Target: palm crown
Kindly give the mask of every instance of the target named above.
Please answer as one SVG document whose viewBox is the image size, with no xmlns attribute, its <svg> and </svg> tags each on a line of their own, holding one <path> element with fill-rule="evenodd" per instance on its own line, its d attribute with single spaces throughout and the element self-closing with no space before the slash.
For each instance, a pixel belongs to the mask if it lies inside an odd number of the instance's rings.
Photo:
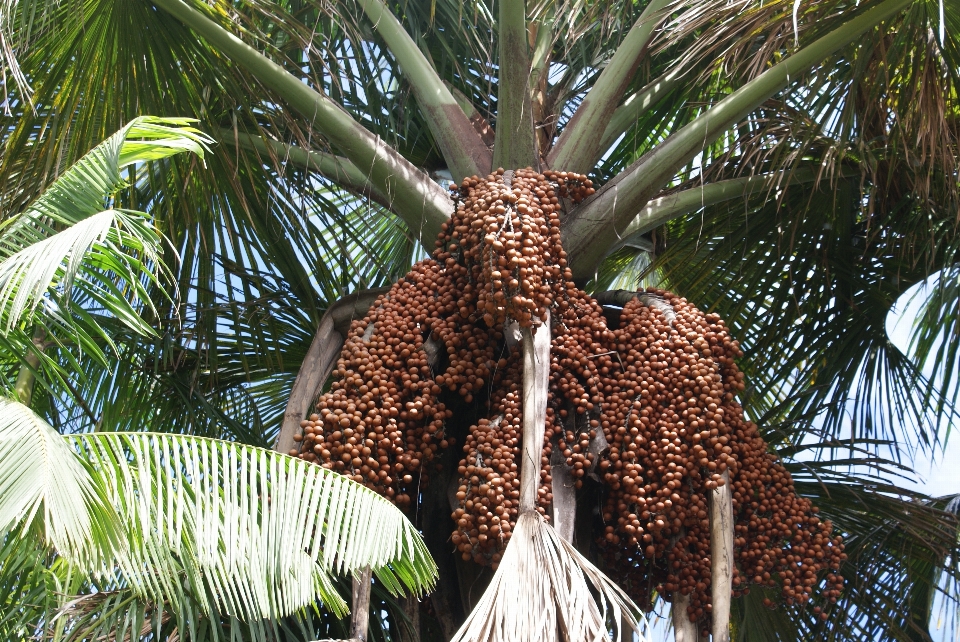
<svg viewBox="0 0 960 642">
<path fill-rule="evenodd" d="M 791 466 L 799 488 L 829 512 L 850 541 L 853 587 L 844 596 L 848 619 L 832 633 L 839 639 L 869 639 L 888 627 L 906 640 L 929 611 L 931 574 L 956 548 L 956 533 L 940 505 L 903 502 L 882 479 L 847 472 L 852 459 L 888 474 L 915 449 L 933 447 L 952 414 L 951 373 L 957 342 L 936 340 L 945 325 L 950 337 L 957 323 L 955 278 L 948 274 L 920 317 L 914 359 L 905 358 L 887 339 L 884 323 L 891 304 L 914 283 L 955 261 L 958 175 L 958 12 L 953 4 L 911 0 L 736 3 L 490 3 L 277 2 L 89 1 L 77 13 L 71 3 L 19 1 L 1 4 L 9 74 L 2 162 L 4 217 L 19 212 L 68 164 L 123 123 L 142 113 L 194 114 L 219 143 L 204 167 L 188 157 L 132 168 L 117 203 L 149 212 L 170 243 L 165 256 L 182 296 L 172 301 L 153 287 L 153 308 L 145 316 L 157 337 L 121 336 L 107 363 L 68 344 L 48 347 L 39 375 L 46 386 L 32 405 L 66 433 L 101 426 L 188 432 L 271 446 L 281 424 L 291 387 L 323 312 L 346 293 L 391 283 L 431 244 L 453 207 L 437 180 L 525 166 L 589 173 L 598 191 L 563 220 L 564 243 L 576 278 L 593 290 L 608 289 L 654 273 L 671 288 L 726 318 L 746 350 L 744 407 Z M 742 604 L 745 637 L 812 626 L 796 613 L 789 617 Z M 56 378 L 56 362 L 70 359 L 83 363 L 88 376 L 77 384 Z M 916 366 L 936 354 L 941 369 L 925 378 Z M 910 609 L 891 608 L 896 594 L 909 594 Z M 5 374 L 12 389 L 19 364 L 10 359 Z M 123 410 L 132 404 L 152 411 L 135 416 Z"/>
</svg>

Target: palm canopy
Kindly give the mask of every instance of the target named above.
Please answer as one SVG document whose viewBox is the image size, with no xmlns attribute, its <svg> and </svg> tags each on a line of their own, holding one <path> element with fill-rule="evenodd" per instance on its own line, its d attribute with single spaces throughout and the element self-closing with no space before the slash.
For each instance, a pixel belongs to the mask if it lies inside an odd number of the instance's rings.
<svg viewBox="0 0 960 642">
<path fill-rule="evenodd" d="M 0 231 L 0 313 L 5 361 L 21 361 L 12 398 L 0 396 L 0 535 L 3 551 L 4 613 L 0 628 L 6 638 L 83 639 L 127 634 L 217 639 L 244 629 L 249 639 L 261 640 L 278 630 L 276 619 L 300 614 L 319 601 L 341 617 L 348 609 L 333 584 L 333 575 L 372 569 L 386 591 L 419 590 L 432 585 L 436 569 L 419 534 L 401 512 L 386 500 L 340 476 L 277 453 L 242 444 L 171 434 L 101 432 L 64 437 L 28 407 L 37 379 L 49 391 L 85 376 L 76 358 L 59 363 L 45 354 L 53 346 L 65 353 L 88 351 L 93 363 L 106 367 L 119 350 L 113 336 L 124 330 L 139 337 L 156 335 L 143 316 L 153 312 L 150 290 L 170 274 L 160 258 L 162 241 L 143 211 L 113 209 L 113 192 L 126 186 L 120 174 L 125 168 L 187 152 L 203 158 L 208 140 L 185 119 L 142 117 L 135 119 L 73 164 Z M 26 349 L 20 355 L 8 348 L 19 341 Z"/>
<path fill-rule="evenodd" d="M 937 442 L 952 416 L 952 387 L 938 387 L 955 362 L 957 341 L 933 342 L 943 316 L 955 325 L 957 297 L 946 285 L 925 309 L 916 356 L 909 360 L 888 342 L 883 321 L 894 300 L 915 282 L 955 261 L 960 112 L 957 101 L 960 15 L 955 4 L 928 0 L 779 2 L 601 3 L 319 2 L 131 1 L 87 0 L 79 13 L 71 3 L 6 0 L 1 6 L 8 74 L 1 168 L 4 217 L 13 215 L 94 142 L 141 113 L 193 114 L 220 142 L 203 167 L 186 157 L 133 169 L 116 202 L 151 214 L 181 261 L 174 275 L 182 297 L 176 304 L 153 292 L 155 337 L 125 336 L 107 367 L 84 354 L 50 351 L 50 363 L 75 357 L 89 374 L 81 383 L 48 388 L 33 406 L 62 431 L 85 431 L 97 425 L 191 432 L 264 445 L 273 443 L 294 376 L 324 310 L 345 293 L 392 282 L 427 246 L 452 207 L 431 177 L 461 177 L 495 167 L 537 166 L 589 173 L 599 192 L 568 215 L 564 241 L 577 276 L 596 290 L 629 279 L 655 255 L 654 268 L 669 287 L 725 317 L 747 350 L 745 407 L 785 457 L 812 450 L 837 478 L 815 467 L 806 491 L 823 504 L 853 487 L 859 500 L 892 490 L 874 479 L 841 475 L 853 460 L 873 465 L 878 474 Z M 939 557 L 956 542 L 937 528 L 945 518 L 932 506 L 926 534 L 907 541 L 869 540 L 877 560 L 913 554 Z M 843 529 L 880 531 L 915 518 L 908 503 L 882 507 L 837 505 L 834 519 Z M 872 584 L 896 594 L 920 580 L 876 561 Z M 907 631 L 909 623 L 869 599 L 858 606 Z M 916 367 L 939 348 L 941 371 L 926 380 Z M 133 403 L 156 411 L 135 419 L 122 409 Z M 844 639 L 871 638 L 851 623 Z"/>
</svg>

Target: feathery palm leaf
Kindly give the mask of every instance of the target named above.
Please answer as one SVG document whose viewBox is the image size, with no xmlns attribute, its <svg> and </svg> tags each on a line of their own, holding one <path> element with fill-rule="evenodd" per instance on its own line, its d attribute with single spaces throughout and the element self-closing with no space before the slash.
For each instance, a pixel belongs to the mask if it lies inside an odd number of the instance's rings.
<svg viewBox="0 0 960 642">
<path fill-rule="evenodd" d="M 56 591 L 63 586 L 58 586 L 58 568 L 56 562 L 51 563 L 51 556 L 43 541 L 42 529 L 35 528 L 17 532 L 7 532 L 0 540 L 0 589 L 0 635 L 9 640 L 29 639 L 36 631 L 36 623 L 42 620 L 46 613 L 54 612 L 57 606 Z"/>
<path fill-rule="evenodd" d="M 0 323 L 8 350 L 14 355 L 51 391 L 51 381 L 66 385 L 66 369 L 28 338 L 31 331 L 43 341 L 58 346 L 68 362 L 76 366 L 76 347 L 104 366 L 108 362 L 102 346 L 117 350 L 105 323 L 113 322 L 136 334 L 149 335 L 154 331 L 140 316 L 139 305 L 153 311 L 154 292 L 164 292 L 160 280 L 169 276 L 163 262 L 161 239 L 143 212 L 112 208 L 114 193 L 126 185 L 121 173 L 124 168 L 188 151 L 202 156 L 208 139 L 190 126 L 188 119 L 137 118 L 74 163 L 22 211 L 6 221 L 0 230 Z M 39 304 L 44 303 L 44 310 L 37 314 Z"/>
<path fill-rule="evenodd" d="M 136 596 L 156 605 L 168 604 L 181 630 L 194 612 L 208 619 L 222 615 L 246 621 L 266 620 L 294 613 L 321 599 L 336 612 L 345 612 L 347 606 L 332 588 L 330 573 L 349 573 L 370 566 L 389 592 L 430 588 L 436 569 L 418 533 L 397 508 L 380 496 L 339 475 L 271 451 L 195 437 L 151 434 L 100 433 L 63 438 L 37 415 L 17 402 L 0 399 L 3 421 L 0 431 L 0 478 L 5 479 L 0 529 L 29 528 L 42 506 L 47 540 L 72 566 L 102 582 L 119 581 L 131 587 Z"/>
<path fill-rule="evenodd" d="M 784 438 L 795 440 L 811 432 L 810 420 L 816 418 L 819 439 L 888 439 L 899 456 L 907 457 L 914 447 L 929 448 L 939 437 L 938 429 L 952 420 L 950 405 L 934 381 L 923 376 L 916 365 L 889 342 L 886 332 L 886 316 L 898 296 L 925 276 L 925 265 L 904 260 L 901 251 L 930 233 L 930 221 L 906 204 L 882 216 L 884 236 L 869 238 L 853 181 L 842 181 L 834 194 L 823 189 L 811 192 L 802 186 L 788 187 L 778 200 L 745 207 L 741 204 L 715 206 L 670 226 L 658 264 L 668 286 L 724 316 L 752 358 L 741 363 L 750 383 L 744 402 L 752 418 L 765 425 L 784 426 Z M 929 260 L 943 261 L 936 253 Z"/>
</svg>

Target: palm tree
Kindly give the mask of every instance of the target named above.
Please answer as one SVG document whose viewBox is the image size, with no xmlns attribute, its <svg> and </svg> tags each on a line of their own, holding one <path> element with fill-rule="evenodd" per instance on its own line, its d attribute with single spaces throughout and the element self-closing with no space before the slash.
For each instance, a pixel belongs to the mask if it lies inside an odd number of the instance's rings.
<svg viewBox="0 0 960 642">
<path fill-rule="evenodd" d="M 431 586 L 436 570 L 420 536 L 399 510 L 383 498 L 345 478 L 277 453 L 231 442 L 173 434 L 98 432 L 64 436 L 29 408 L 35 385 L 53 389 L 85 376 L 76 362 L 50 360 L 48 347 L 84 349 L 95 363 L 108 364 L 107 350 L 118 350 L 112 339 L 123 330 L 146 337 L 154 333 L 141 314 L 151 308 L 148 288 L 170 276 L 159 257 L 162 242 L 144 212 L 116 208 L 111 195 L 124 184 L 123 169 L 189 151 L 202 159 L 210 141 L 183 119 L 140 117 L 129 123 L 70 167 L 19 215 L 9 220 L 0 235 L 0 316 L 3 359 L 9 363 L 25 355 L 10 396 L 0 396 L 0 574 L 4 588 L 0 631 L 6 639 L 48 638 L 62 640 L 156 636 L 214 640 L 240 633 L 252 640 L 268 639 L 279 633 L 278 621 L 320 601 L 334 614 L 343 615 L 348 608 L 334 586 L 332 573 L 374 572 L 386 591 L 417 590 Z"/>
<path fill-rule="evenodd" d="M 19 211 L 92 142 L 141 113 L 193 114 L 220 142 L 204 168 L 183 157 L 133 172 L 117 200 L 150 212 L 160 229 L 183 258 L 174 274 L 182 296 L 175 305 L 154 292 L 156 340 L 125 336 L 106 367 L 67 347 L 49 351 L 51 364 L 74 357 L 89 374 L 81 383 L 47 387 L 32 406 L 65 433 L 107 425 L 220 436 L 251 444 L 286 446 L 325 378 L 318 364 L 336 354 L 345 323 L 374 298 L 359 292 L 391 283 L 427 248 L 453 207 L 436 181 L 527 166 L 588 173 L 600 189 L 564 219 L 564 243 L 577 279 L 592 293 L 632 285 L 645 273 L 724 318 L 746 348 L 744 405 L 799 484 L 847 536 L 849 585 L 835 620 L 825 625 L 802 609 L 770 611 L 749 600 L 734 602 L 734 629 L 739 638 L 909 639 L 927 632 L 898 597 L 921 590 L 929 575 L 909 570 L 957 559 L 956 523 L 937 502 L 924 504 L 889 481 L 908 469 L 914 452 L 934 449 L 952 418 L 951 372 L 960 342 L 935 340 L 942 328 L 952 338 L 958 323 L 955 277 L 948 272 L 920 321 L 916 354 L 909 359 L 889 343 L 884 324 L 889 307 L 910 285 L 955 262 L 958 177 L 957 33 L 960 17 L 953 3 L 915 0 L 720 3 L 408 2 L 247 2 L 162 0 L 51 2 L 6 1 L 1 17 L 8 65 L 2 178 L 4 217 Z M 442 571 L 427 635 L 454 629 L 469 607 L 469 568 L 457 574 L 440 535 L 424 531 Z M 927 378 L 917 369 L 935 354 L 941 369 Z M 132 405 L 155 409 L 147 418 L 124 411 Z"/>
</svg>

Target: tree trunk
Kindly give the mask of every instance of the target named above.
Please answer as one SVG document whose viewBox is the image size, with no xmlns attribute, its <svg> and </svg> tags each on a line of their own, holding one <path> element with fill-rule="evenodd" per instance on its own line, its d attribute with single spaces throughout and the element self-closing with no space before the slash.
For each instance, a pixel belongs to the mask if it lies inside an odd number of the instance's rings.
<svg viewBox="0 0 960 642">
<path fill-rule="evenodd" d="M 366 642 L 368 636 L 369 614 L 372 572 L 368 567 L 353 578 L 353 595 L 351 611 L 351 623 L 350 636 L 352 640 L 357 640 L 361 642 Z"/>
<path fill-rule="evenodd" d="M 38 324 L 34 331 L 32 339 L 32 348 L 24 357 L 25 364 L 20 367 L 14 386 L 15 397 L 25 406 L 30 406 L 36 379 L 36 371 L 40 365 L 40 355 L 45 349 L 46 330 Z"/>
<path fill-rule="evenodd" d="M 696 622 L 691 621 L 687 612 L 687 608 L 690 602 L 689 596 L 682 595 L 679 591 L 674 591 L 671 613 L 674 630 L 675 642 L 699 642 L 699 628 Z"/>
<path fill-rule="evenodd" d="M 455 494 L 457 485 L 457 466 L 460 454 L 459 449 L 449 448 L 441 454 L 441 470 L 433 476 L 422 494 L 422 502 L 418 526 L 422 531 L 425 541 L 438 567 L 438 581 L 429 598 L 444 640 L 451 639 L 469 612 L 463 610 L 460 592 L 460 577 L 458 571 L 460 552 L 454 549 L 450 541 L 451 529 L 451 513 L 457 506 L 455 497 L 451 500 L 449 490 L 451 483 Z M 462 435 L 455 433 L 459 442 Z"/>
<path fill-rule="evenodd" d="M 418 598 L 411 594 L 401 598 L 401 601 L 405 615 L 409 621 L 409 625 L 402 627 L 401 634 L 401 642 L 420 642 L 420 602 Z"/>
</svg>

